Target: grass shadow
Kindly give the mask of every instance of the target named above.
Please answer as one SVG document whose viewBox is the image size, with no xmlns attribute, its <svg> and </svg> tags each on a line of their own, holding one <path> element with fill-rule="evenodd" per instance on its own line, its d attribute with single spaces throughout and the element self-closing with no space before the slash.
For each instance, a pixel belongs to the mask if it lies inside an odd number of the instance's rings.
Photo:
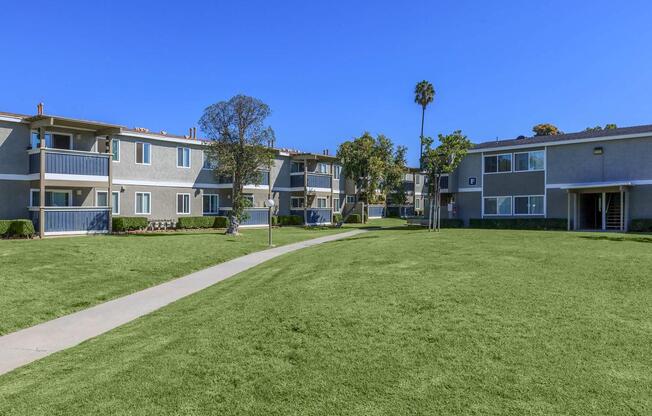
<svg viewBox="0 0 652 416">
<path fill-rule="evenodd" d="M 627 241 L 631 242 L 648 243 L 652 243 L 652 237 L 635 237 L 615 236 L 611 236 L 597 235 L 595 236 L 579 236 L 579 238 L 598 241 L 600 240 L 607 241 L 620 242 Z"/>
</svg>

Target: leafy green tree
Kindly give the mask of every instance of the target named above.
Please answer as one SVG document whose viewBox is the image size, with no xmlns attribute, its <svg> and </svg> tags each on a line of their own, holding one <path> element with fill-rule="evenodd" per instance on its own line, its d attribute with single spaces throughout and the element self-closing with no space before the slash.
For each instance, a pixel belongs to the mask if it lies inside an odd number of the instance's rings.
<svg viewBox="0 0 652 416">
<path fill-rule="evenodd" d="M 548 123 L 543 123 L 545 124 L 539 124 L 534 126 L 532 129 L 535 134 L 535 136 L 542 136 L 555 135 L 564 134 L 557 127 L 553 125 Z"/>
<path fill-rule="evenodd" d="M 428 137 L 424 139 L 425 145 L 423 160 L 423 166 L 428 182 L 428 192 L 430 204 L 429 217 L 429 230 L 440 230 L 440 215 L 441 191 L 440 182 L 443 174 L 451 174 L 459 165 L 472 145 L 467 136 L 463 135 L 460 129 L 448 135 L 438 134 L 440 144 L 436 147 L 432 147 L 434 142 L 432 138 Z"/>
<path fill-rule="evenodd" d="M 598 126 L 592 127 L 588 127 L 584 130 L 587 132 L 592 132 L 606 130 L 616 129 L 617 127 L 617 125 L 612 123 L 604 125 L 604 128 L 598 125 Z"/>
<path fill-rule="evenodd" d="M 385 196 L 386 206 L 390 201 L 393 203 L 399 205 L 404 205 L 408 199 L 404 185 L 404 177 L 407 170 L 407 159 L 406 161 L 407 149 L 405 146 L 398 146 L 394 152 L 391 161 L 386 170 L 383 191 Z"/>
<path fill-rule="evenodd" d="M 375 139 L 370 133 L 366 132 L 362 136 L 340 144 L 337 152 L 337 156 L 342 166 L 342 170 L 346 178 L 355 182 L 357 191 L 357 200 L 369 204 L 381 203 L 386 201 L 388 192 L 396 186 L 396 174 L 400 166 L 405 166 L 405 156 L 406 150 L 403 146 L 395 149 L 392 141 L 384 135 L 378 135 Z"/>
<path fill-rule="evenodd" d="M 420 142 L 420 161 L 423 155 L 424 143 L 424 127 L 425 111 L 428 105 L 434 101 L 435 95 L 435 91 L 433 86 L 429 81 L 424 80 L 416 84 L 414 93 L 415 95 L 414 102 L 418 104 L 422 107 L 421 127 Z"/>
<path fill-rule="evenodd" d="M 245 184 L 260 184 L 260 168 L 270 168 L 273 158 L 273 152 L 269 144 L 274 140 L 274 133 L 271 127 L 265 125 L 265 120 L 270 114 L 270 109 L 265 103 L 255 98 L 243 95 L 237 95 L 226 101 L 222 101 L 207 107 L 199 121 L 200 128 L 211 141 L 206 150 L 208 159 L 214 167 L 214 174 L 218 177 L 225 177 L 232 178 L 232 196 L 230 222 L 227 234 L 238 234 L 240 222 L 247 218 L 245 210 L 249 205 L 249 200 L 243 197 L 243 188 Z"/>
<path fill-rule="evenodd" d="M 606 130 L 616 129 L 617 127 L 617 125 L 613 123 L 608 123 L 610 124 L 606 124 L 604 128 Z"/>
</svg>

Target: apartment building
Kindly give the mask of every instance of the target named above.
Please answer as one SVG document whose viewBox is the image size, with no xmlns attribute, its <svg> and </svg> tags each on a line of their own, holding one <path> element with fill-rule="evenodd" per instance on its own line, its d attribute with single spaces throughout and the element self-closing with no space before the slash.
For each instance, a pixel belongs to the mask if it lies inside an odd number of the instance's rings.
<svg viewBox="0 0 652 416">
<path fill-rule="evenodd" d="M 472 148 L 459 167 L 450 177 L 450 186 L 446 195 L 443 216 L 462 219 L 467 223 L 472 218 L 551 218 L 566 219 L 568 230 L 611 230 L 626 231 L 631 219 L 652 219 L 652 124 L 598 131 L 590 131 L 552 136 L 522 137 L 515 139 L 481 143 Z"/>
<path fill-rule="evenodd" d="M 110 231 L 112 216 L 144 216 L 153 221 L 175 220 L 183 216 L 226 215 L 231 208 L 231 182 L 229 178 L 216 178 L 204 151 L 208 143 L 198 139 L 192 134 L 180 136 L 104 123 L 43 114 L 41 107 L 38 115 L 32 116 L 0 112 L 0 218 L 31 218 L 42 236 L 85 233 L 102 233 Z M 341 175 L 341 169 L 334 156 L 276 149 L 272 169 L 261 169 L 260 183 L 243 186 L 251 205 L 244 226 L 268 225 L 268 211 L 263 204 L 271 197 L 276 201 L 275 215 L 301 215 L 306 224 L 330 224 L 334 214 L 354 199 L 354 188 Z"/>
</svg>

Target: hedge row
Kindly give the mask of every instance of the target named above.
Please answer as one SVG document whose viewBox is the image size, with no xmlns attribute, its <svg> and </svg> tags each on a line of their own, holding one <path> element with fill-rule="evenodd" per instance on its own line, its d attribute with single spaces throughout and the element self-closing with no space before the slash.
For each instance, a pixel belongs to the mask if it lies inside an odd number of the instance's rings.
<svg viewBox="0 0 652 416">
<path fill-rule="evenodd" d="M 346 223 L 362 223 L 362 218 L 360 214 L 352 214 L 348 216 L 346 220 Z"/>
<path fill-rule="evenodd" d="M 0 236 L 10 238 L 32 238 L 35 234 L 35 230 L 33 224 L 31 220 L 23 219 L 18 219 L 14 220 L 0 220 Z"/>
<path fill-rule="evenodd" d="M 124 232 L 129 231 L 146 229 L 148 225 L 148 219 L 145 217 L 112 217 L 112 228 L 114 232 Z"/>
<path fill-rule="evenodd" d="M 221 216 L 192 216 L 190 217 L 179 217 L 177 224 L 177 228 L 184 229 L 216 228 L 228 228 L 228 221 L 227 217 Z"/>
<path fill-rule="evenodd" d="M 334 213 L 333 216 L 333 223 L 339 223 L 342 221 L 342 217 L 343 218 L 341 213 Z"/>
<path fill-rule="evenodd" d="M 652 219 L 633 219 L 630 224 L 630 226 L 629 231 L 636 232 L 652 232 Z"/>
<path fill-rule="evenodd" d="M 303 217 L 299 215 L 281 215 L 277 216 L 272 216 L 272 226 L 284 226 L 301 225 L 303 222 Z"/>
<path fill-rule="evenodd" d="M 442 218 L 440 221 L 440 227 L 443 228 L 463 228 L 464 226 L 464 221 L 461 219 L 446 219 Z"/>
<path fill-rule="evenodd" d="M 469 228 L 496 229 L 519 229 L 542 230 L 563 230 L 567 229 L 567 219 L 549 218 L 486 218 L 482 219 L 470 219 Z"/>
</svg>

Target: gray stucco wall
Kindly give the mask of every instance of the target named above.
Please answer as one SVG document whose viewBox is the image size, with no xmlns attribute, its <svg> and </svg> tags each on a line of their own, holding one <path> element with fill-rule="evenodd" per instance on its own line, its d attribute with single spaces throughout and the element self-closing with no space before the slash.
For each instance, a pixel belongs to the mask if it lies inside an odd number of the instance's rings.
<svg viewBox="0 0 652 416">
<path fill-rule="evenodd" d="M 490 196 L 536 195 L 544 195 L 545 189 L 545 180 L 543 171 L 534 171 L 530 172 L 523 172 L 503 173 L 487 174 L 483 175 L 484 185 L 483 189 L 485 197 Z"/>
<path fill-rule="evenodd" d="M 457 210 L 457 214 L 456 218 L 462 219 L 467 227 L 469 223 L 469 219 L 474 218 L 481 218 L 481 192 L 463 192 L 455 194 L 455 202 Z"/>
<path fill-rule="evenodd" d="M 474 154 L 467 154 L 458 167 L 455 173 L 456 189 L 467 188 L 474 188 L 482 186 L 482 155 L 473 153 Z M 469 178 L 473 177 L 476 178 L 476 185 L 469 185 Z"/>
<path fill-rule="evenodd" d="M 554 146 L 549 146 L 547 151 L 548 177 L 548 184 L 563 183 L 572 183 L 595 182 L 631 179 L 652 180 L 652 137 L 636 139 L 616 140 Z M 597 147 L 602 147 L 604 152 L 602 155 L 594 155 L 593 150 Z"/>
<path fill-rule="evenodd" d="M 28 125 L 23 124 L 0 121 L 0 174 L 19 174 L 21 175 L 28 174 L 29 168 L 27 150 L 29 143 L 30 130 Z"/>
<path fill-rule="evenodd" d="M 10 181 L 0 180 L 0 219 L 23 219 L 28 218 L 29 193 L 30 185 L 28 181 Z"/>
</svg>

